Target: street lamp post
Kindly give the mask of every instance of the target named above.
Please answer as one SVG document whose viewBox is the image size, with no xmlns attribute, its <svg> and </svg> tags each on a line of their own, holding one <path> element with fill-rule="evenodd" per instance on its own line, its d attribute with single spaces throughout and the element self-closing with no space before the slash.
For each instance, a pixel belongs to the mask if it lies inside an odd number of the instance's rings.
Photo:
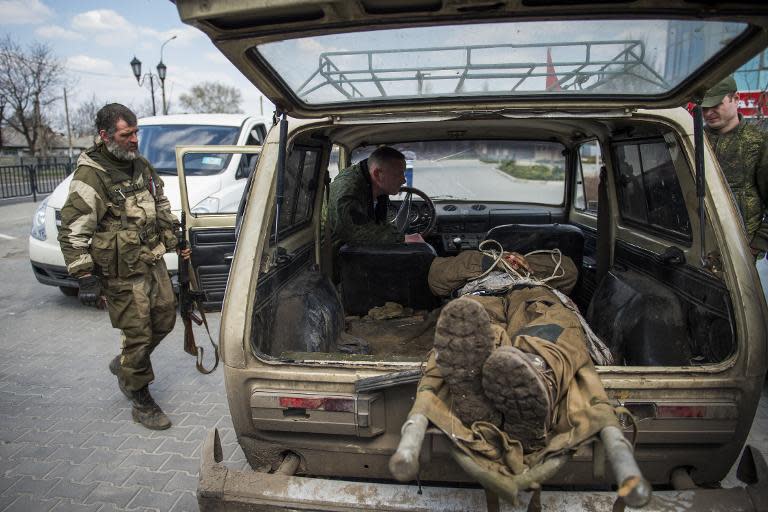
<svg viewBox="0 0 768 512">
<path fill-rule="evenodd" d="M 155 76 L 150 72 L 146 74 L 142 77 L 141 69 L 142 63 L 135 56 L 130 63 L 134 75 L 139 86 L 142 87 L 146 79 L 149 78 L 152 101 L 152 109 L 153 115 L 157 115 L 154 92 L 154 82 Z M 160 61 L 157 66 L 157 77 L 161 81 L 162 101 L 162 114 L 167 114 L 167 107 L 165 93 L 165 88 L 164 84 L 166 76 L 167 68 L 163 61 L 163 51 L 166 44 L 178 36 L 174 35 L 161 44 L 160 57 Z"/>
<path fill-rule="evenodd" d="M 152 108 L 153 116 L 156 115 L 156 107 L 154 93 L 154 76 L 151 72 L 146 74 L 142 78 L 141 71 L 141 67 L 142 63 L 134 56 L 130 64 L 131 64 L 132 70 L 135 77 L 140 88 L 148 77 L 150 81 L 150 85 L 152 102 Z"/>
<path fill-rule="evenodd" d="M 157 70 L 158 76 L 161 82 L 161 86 L 163 107 L 163 114 L 166 115 L 168 110 L 167 108 L 164 82 L 165 82 L 167 66 L 163 62 L 163 50 L 165 45 L 178 36 L 174 35 L 168 39 L 161 45 L 160 56 L 160 61 L 157 66 Z"/>
</svg>

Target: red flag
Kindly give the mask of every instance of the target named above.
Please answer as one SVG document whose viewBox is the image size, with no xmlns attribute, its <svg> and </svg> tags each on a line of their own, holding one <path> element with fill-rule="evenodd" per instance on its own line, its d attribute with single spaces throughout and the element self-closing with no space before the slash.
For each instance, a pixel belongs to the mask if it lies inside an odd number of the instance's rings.
<svg viewBox="0 0 768 512">
<path fill-rule="evenodd" d="M 547 66 L 546 89 L 548 91 L 561 91 L 562 89 L 560 85 L 552 62 L 551 53 L 551 48 L 547 48 Z"/>
</svg>

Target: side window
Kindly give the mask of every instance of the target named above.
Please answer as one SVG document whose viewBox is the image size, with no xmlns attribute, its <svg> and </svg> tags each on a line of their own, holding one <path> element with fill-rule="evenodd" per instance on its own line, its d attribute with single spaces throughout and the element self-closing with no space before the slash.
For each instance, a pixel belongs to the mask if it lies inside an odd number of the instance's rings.
<svg viewBox="0 0 768 512">
<path fill-rule="evenodd" d="M 317 188 L 320 150 L 316 148 L 294 146 L 292 150 L 287 157 L 284 181 L 284 198 L 278 221 L 278 227 L 281 235 L 305 224 L 311 220 L 315 194 Z"/>
<path fill-rule="evenodd" d="M 676 147 L 674 141 L 660 137 L 648 139 L 621 142 L 614 145 L 619 201 L 619 209 L 623 220 L 646 227 L 679 240 L 691 241 L 691 229 L 690 222 L 675 168 L 672 152 Z"/>
<path fill-rule="evenodd" d="M 600 146 L 598 141 L 590 141 L 580 145 L 578 149 L 577 176 L 577 180 L 574 193 L 574 205 L 576 209 L 582 211 L 597 215 L 598 205 L 598 191 L 600 168 L 603 164 L 601 154 Z"/>
<path fill-rule="evenodd" d="M 236 179 L 247 178 L 255 169 L 258 163 L 259 154 L 255 154 L 251 155 L 242 155 L 236 175 Z M 258 146 L 262 145 L 265 138 L 265 130 L 263 125 L 259 124 L 252 127 L 246 141 L 246 146 Z"/>
<path fill-rule="evenodd" d="M 257 124 L 252 127 L 247 138 L 246 145 L 250 146 L 257 145 L 262 145 L 266 135 L 264 125 L 262 124 Z"/>
</svg>

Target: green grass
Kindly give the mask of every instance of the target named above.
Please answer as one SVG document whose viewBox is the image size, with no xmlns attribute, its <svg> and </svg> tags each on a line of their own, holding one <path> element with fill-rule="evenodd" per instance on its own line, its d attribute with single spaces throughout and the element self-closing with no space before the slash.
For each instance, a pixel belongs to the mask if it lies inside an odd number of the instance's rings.
<svg viewBox="0 0 768 512">
<path fill-rule="evenodd" d="M 503 172 L 517 178 L 523 179 L 545 181 L 563 181 L 565 177 L 564 168 L 557 166 L 551 166 L 539 164 L 527 165 L 518 164 L 514 161 L 505 161 L 499 163 L 498 168 Z"/>
</svg>

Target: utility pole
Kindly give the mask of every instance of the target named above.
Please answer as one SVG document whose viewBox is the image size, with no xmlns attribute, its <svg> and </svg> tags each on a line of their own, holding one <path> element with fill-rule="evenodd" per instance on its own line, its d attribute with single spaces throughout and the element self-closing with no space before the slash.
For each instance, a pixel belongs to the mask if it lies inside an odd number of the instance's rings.
<svg viewBox="0 0 768 512">
<path fill-rule="evenodd" d="M 65 115 L 67 128 L 68 142 L 68 154 L 71 161 L 73 154 L 72 133 L 69 114 L 68 105 L 67 93 L 66 88 L 63 88 L 63 95 L 65 110 Z"/>
<path fill-rule="evenodd" d="M 3 133 L 3 129 L 4 115 L 6 104 L 6 99 L 4 96 L 0 96 L 0 148 L 1 150 L 4 144 Z"/>
</svg>

